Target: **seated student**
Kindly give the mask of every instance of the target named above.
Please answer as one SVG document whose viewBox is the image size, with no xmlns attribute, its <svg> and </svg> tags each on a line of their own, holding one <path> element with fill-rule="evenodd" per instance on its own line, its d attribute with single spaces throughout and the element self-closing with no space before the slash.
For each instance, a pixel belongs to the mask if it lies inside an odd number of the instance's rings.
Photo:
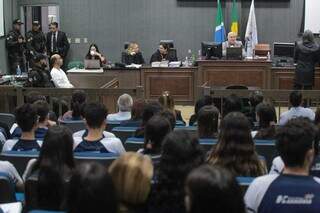
<svg viewBox="0 0 320 213">
<path fill-rule="evenodd" d="M 256 123 L 257 122 L 256 117 L 256 109 L 257 105 L 263 102 L 264 98 L 263 93 L 261 91 L 257 90 L 250 93 L 249 98 L 249 103 L 250 107 L 249 108 L 249 112 L 246 113 L 246 117 L 247 116 L 249 120 L 253 127 Z"/>
<path fill-rule="evenodd" d="M 231 95 L 225 98 L 223 105 L 223 111 L 222 116 L 224 117 L 228 114 L 232 112 L 241 112 L 242 110 L 242 102 L 241 98 L 240 98 L 236 95 L 235 94 L 231 94 Z"/>
<path fill-rule="evenodd" d="M 144 149 L 137 151 L 144 154 L 155 155 L 160 155 L 161 151 L 162 143 L 164 139 L 171 131 L 171 126 L 168 120 L 165 118 L 159 115 L 154 115 L 147 123 L 144 133 Z"/>
<path fill-rule="evenodd" d="M 21 130 L 22 131 L 21 136 L 19 139 L 13 139 L 6 141 L 3 147 L 2 152 L 7 151 L 30 151 L 32 150 L 39 151 L 42 143 L 41 141 L 37 141 L 35 137 L 35 131 L 38 127 L 38 117 L 36 108 L 33 105 L 29 104 L 24 104 L 16 109 L 15 114 L 17 123 Z"/>
<path fill-rule="evenodd" d="M 106 168 L 100 164 L 95 162 L 91 162 L 89 163 L 84 163 L 79 166 L 74 173 L 70 181 L 69 185 L 69 189 L 67 195 L 66 205 L 67 213 L 80 213 L 99 212 L 118 213 L 118 200 L 115 187 L 113 182 Z"/>
<path fill-rule="evenodd" d="M 51 72 L 50 72 L 52 80 L 56 88 L 72 88 L 74 87 L 70 82 L 66 74 L 61 68 L 63 64 L 63 60 L 61 56 L 57 54 L 55 54 L 51 56 L 50 61 L 52 68 Z"/>
<path fill-rule="evenodd" d="M 204 156 L 198 140 L 195 138 L 191 138 L 187 131 L 179 131 L 171 132 L 165 139 L 163 143 L 162 152 L 157 172 L 155 176 L 155 182 L 150 197 L 148 211 L 150 213 L 170 213 L 185 212 L 184 201 L 185 193 L 184 184 L 188 174 L 195 168 L 201 165 L 204 161 Z"/>
<path fill-rule="evenodd" d="M 320 179 L 320 164 L 319 145 L 319 128 L 318 128 L 314 131 L 316 132 L 315 134 L 314 147 L 314 159 L 310 168 L 310 175 L 312 176 L 319 177 Z M 274 158 L 269 174 L 279 174 L 283 172 L 285 166 L 283 161 L 279 155 L 278 157 Z M 308 119 L 302 118 L 296 118 L 300 120 L 301 120 L 302 123 L 307 122 L 311 123 L 310 122 Z"/>
<path fill-rule="evenodd" d="M 252 132 L 252 136 L 254 139 L 269 140 L 273 140 L 275 137 L 276 129 L 275 124 L 276 126 L 276 113 L 275 109 L 273 105 L 269 103 L 261 103 L 256 106 L 256 120 L 258 121 L 259 127 L 258 125 L 258 130 Z"/>
<path fill-rule="evenodd" d="M 194 109 L 194 114 L 192 115 L 191 116 L 189 120 L 189 126 L 192 126 L 197 124 L 197 119 L 199 110 L 203 107 L 208 105 L 212 105 L 214 104 L 213 102 L 213 98 L 210 96 L 207 95 L 205 96 L 204 97 L 199 99 L 196 103 Z"/>
<path fill-rule="evenodd" d="M 131 118 L 131 111 L 133 103 L 133 100 L 131 96 L 127 94 L 122 94 L 118 99 L 117 103 L 119 110 L 119 112 L 118 113 L 110 114 L 106 117 L 107 121 L 121 121 L 130 120 Z"/>
<path fill-rule="evenodd" d="M 315 113 L 310 109 L 309 108 L 305 108 L 301 106 L 302 102 L 302 93 L 299 91 L 294 91 L 290 93 L 289 101 L 292 107 L 291 107 L 289 111 L 287 111 L 281 114 L 280 118 L 279 125 L 284 125 L 291 119 L 298 117 L 305 117 L 311 120 L 312 121 L 314 121 L 315 117 Z"/>
<path fill-rule="evenodd" d="M 222 53 L 225 58 L 227 55 L 227 48 L 232 47 L 241 47 L 243 48 L 242 55 L 244 58 L 246 55 L 246 53 L 243 45 L 241 41 L 237 41 L 237 33 L 233 32 L 229 32 L 228 34 L 227 41 L 223 42 L 222 45 Z"/>
<path fill-rule="evenodd" d="M 124 148 L 121 141 L 115 137 L 105 137 L 104 131 L 106 127 L 105 117 L 107 116 L 107 110 L 103 104 L 97 103 L 90 103 L 85 106 L 84 111 L 84 116 L 86 124 L 88 128 L 87 135 L 80 137 L 74 137 L 74 151 L 77 152 L 85 152 L 85 151 L 106 153 L 108 152 L 117 154 L 121 154 L 125 152 Z"/>
<path fill-rule="evenodd" d="M 160 114 L 160 116 L 168 120 L 170 124 L 170 125 L 172 132 L 175 128 L 176 124 L 176 120 L 175 116 L 172 111 L 165 109 L 167 110 L 163 110 Z"/>
<path fill-rule="evenodd" d="M 88 52 L 85 58 L 85 59 L 90 60 L 99 60 L 100 62 L 100 63 L 101 68 L 104 63 L 105 65 L 107 61 L 105 57 L 101 54 L 97 45 L 95 44 L 91 44 L 89 48 Z"/>
<path fill-rule="evenodd" d="M 292 119 L 279 129 L 276 136 L 276 146 L 281 158 L 284 163 L 284 168 L 281 174 L 266 175 L 255 179 L 248 189 L 245 196 L 245 202 L 249 213 L 250 212 L 262 212 L 266 213 L 291 212 L 306 212 L 311 213 L 319 212 L 320 206 L 320 178 L 309 176 L 309 171 L 314 158 L 314 151 L 315 129 L 313 124 L 304 120 L 298 119 Z"/>
<path fill-rule="evenodd" d="M 143 57 L 141 52 L 140 51 L 138 43 L 134 42 L 130 42 L 130 43 L 128 46 L 128 47 L 125 52 L 122 53 L 122 56 L 121 60 L 123 64 L 127 65 L 136 64 L 140 65 L 145 64 L 145 61 Z"/>
<path fill-rule="evenodd" d="M 237 112 L 232 112 L 225 116 L 221 123 L 220 130 L 217 147 L 213 150 L 212 150 L 207 160 L 209 164 L 214 165 L 220 166 L 229 170 L 232 174 L 236 176 L 253 177 L 257 177 L 265 174 L 266 170 L 265 165 L 260 161 L 258 156 L 255 150 L 255 146 L 251 134 L 250 128 L 250 124 L 246 116 L 241 113 Z"/>
<path fill-rule="evenodd" d="M 142 123 L 140 127 L 135 131 L 134 137 L 144 137 L 144 135 L 145 127 L 148 121 L 155 115 L 161 112 L 162 110 L 162 106 L 157 102 L 151 102 L 146 104 L 143 110 L 142 117 Z"/>
<path fill-rule="evenodd" d="M 113 180 L 119 198 L 120 204 L 120 213 L 138 213 L 145 212 L 147 199 L 151 190 L 151 183 L 153 175 L 153 167 L 151 159 L 148 157 L 133 152 L 124 154 L 112 163 L 108 170 Z"/>
<path fill-rule="evenodd" d="M 158 100 L 160 104 L 161 104 L 164 109 L 167 109 L 173 112 L 175 116 L 177 121 L 181 121 L 181 122 L 185 123 L 185 122 L 182 117 L 181 112 L 180 110 L 176 110 L 175 108 L 175 104 L 174 99 L 170 93 L 169 91 L 164 91 L 161 96 L 160 96 Z"/>
<path fill-rule="evenodd" d="M 5 174 L 7 175 L 14 185 L 17 191 L 23 192 L 24 190 L 24 183 L 20 175 L 16 169 L 13 164 L 8 161 L 4 161 L 0 160 L 0 173 Z"/>
<path fill-rule="evenodd" d="M 210 213 L 215 212 L 238 213 L 245 213 L 245 204 L 244 204 L 242 191 L 236 179 L 232 175 L 231 173 L 224 169 L 218 167 L 214 167 L 207 165 L 205 165 L 195 169 L 188 175 L 185 186 L 186 190 L 185 200 L 186 212 L 189 213 Z"/>
<path fill-rule="evenodd" d="M 26 205 L 28 210 L 33 209 L 44 209 L 54 211 L 62 210 L 61 206 L 62 206 L 67 190 L 66 184 L 70 179 L 75 166 L 73 155 L 73 141 L 71 133 L 66 127 L 60 126 L 52 126 L 48 131 L 44 139 L 42 147 L 38 159 L 33 159 L 29 161 L 23 176 L 25 180 L 31 177 L 35 177 L 38 179 L 36 191 L 26 191 Z"/>
<path fill-rule="evenodd" d="M 82 120 L 82 111 L 87 99 L 87 97 L 86 93 L 82 90 L 75 90 L 72 95 L 70 106 L 70 109 L 72 109 L 68 111 L 62 116 L 62 120 L 66 121 L 75 120 Z"/>
<path fill-rule="evenodd" d="M 131 118 L 130 120 L 122 121 L 120 124 L 120 126 L 135 127 L 137 127 L 141 125 L 142 123 L 142 115 L 144 107 L 146 103 L 145 103 L 144 99 L 136 99 L 138 100 L 134 100 L 131 111 Z"/>
<path fill-rule="evenodd" d="M 35 138 L 40 140 L 44 140 L 43 139 L 48 129 L 48 127 L 55 125 L 56 125 L 56 122 L 50 121 L 49 118 L 49 106 L 47 102 L 42 100 L 38 100 L 40 101 L 36 101 L 33 105 L 36 109 L 39 117 L 38 127 L 35 132 Z M 13 124 L 17 127 L 13 130 L 12 137 L 13 138 L 20 138 L 22 133 L 22 132 L 21 128 L 17 125 Z"/>
<path fill-rule="evenodd" d="M 150 60 L 150 64 L 154 62 L 168 61 L 170 62 L 174 61 L 178 61 L 177 57 L 173 54 L 170 54 L 170 49 L 168 45 L 169 44 L 164 43 L 160 43 L 158 50 L 152 55 Z"/>
<path fill-rule="evenodd" d="M 201 108 L 198 114 L 198 136 L 200 139 L 217 138 L 218 136 L 218 129 L 219 115 L 219 111 L 216 107 L 212 106 L 205 106 Z"/>
</svg>

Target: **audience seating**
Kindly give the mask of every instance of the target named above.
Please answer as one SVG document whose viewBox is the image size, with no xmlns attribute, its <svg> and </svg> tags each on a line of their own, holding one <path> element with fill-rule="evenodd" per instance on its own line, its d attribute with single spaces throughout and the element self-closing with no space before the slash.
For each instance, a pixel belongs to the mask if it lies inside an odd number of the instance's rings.
<svg viewBox="0 0 320 213">
<path fill-rule="evenodd" d="M 84 121 L 83 120 L 69 121 L 59 120 L 59 123 L 64 126 L 65 126 L 70 129 L 72 133 L 74 133 L 81 130 L 86 129 L 86 126 Z"/>
<path fill-rule="evenodd" d="M 28 213 L 64 213 L 66 212 L 60 211 L 53 211 L 39 210 L 31 210 L 33 211 L 28 211 Z"/>
<path fill-rule="evenodd" d="M 0 203 L 7 203 L 16 202 L 15 193 L 15 188 L 14 184 L 10 178 L 9 178 L 7 174 L 3 173 L 0 173 Z"/>
<path fill-rule="evenodd" d="M 113 128 L 120 126 L 121 121 L 106 121 L 107 125 L 106 130 L 107 131 L 111 132 Z"/>
<path fill-rule="evenodd" d="M 255 140 L 255 142 L 256 152 L 260 155 L 265 157 L 267 167 L 268 171 L 269 171 L 272 165 L 273 158 L 274 159 L 277 155 L 277 154 L 275 146 L 275 141 L 273 140 Z"/>
<path fill-rule="evenodd" d="M 9 130 L 15 122 L 15 116 L 13 114 L 5 113 L 0 113 L 0 121 L 6 124 L 8 126 Z"/>
<path fill-rule="evenodd" d="M 114 133 L 124 144 L 127 139 L 127 138 L 135 136 L 134 135 L 134 134 L 138 127 L 116 127 L 112 129 L 112 133 Z"/>
<path fill-rule="evenodd" d="M 178 127 L 185 127 L 186 125 L 183 121 L 177 120 L 175 126 Z"/>
<path fill-rule="evenodd" d="M 197 137 L 198 135 L 197 131 L 197 127 L 195 126 L 176 126 L 174 130 L 175 131 L 185 130 L 189 132 L 189 134 L 193 137 Z"/>
<path fill-rule="evenodd" d="M 238 177 L 236 178 L 242 190 L 243 194 L 245 194 L 247 189 L 248 189 L 249 185 L 252 183 L 255 178 L 256 177 Z"/>
<path fill-rule="evenodd" d="M 39 152 L 35 151 L 8 151 L 0 154 L 0 160 L 7 161 L 11 162 L 15 167 L 20 175 L 22 175 L 30 159 L 37 158 L 39 154 Z"/>
<path fill-rule="evenodd" d="M 144 138 L 131 137 L 126 140 L 124 145 L 125 149 L 127 152 L 131 151 L 135 152 L 138 151 L 138 150 L 143 148 L 144 142 Z"/>
<path fill-rule="evenodd" d="M 78 164 L 93 161 L 100 163 L 104 166 L 107 167 L 109 167 L 113 161 L 119 157 L 119 155 L 112 153 L 106 153 L 88 152 L 78 152 L 74 153 L 74 156 L 76 164 Z"/>
</svg>

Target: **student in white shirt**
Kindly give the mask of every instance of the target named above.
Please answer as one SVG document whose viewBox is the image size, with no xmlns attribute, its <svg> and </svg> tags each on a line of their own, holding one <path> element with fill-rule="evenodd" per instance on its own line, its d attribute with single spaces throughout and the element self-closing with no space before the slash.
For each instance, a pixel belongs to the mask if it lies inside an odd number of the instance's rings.
<svg viewBox="0 0 320 213">
<path fill-rule="evenodd" d="M 35 139 L 35 132 L 38 127 L 39 118 L 37 114 L 37 110 L 34 105 L 29 104 L 25 104 L 20 107 L 17 108 L 15 113 L 18 126 L 21 128 L 22 134 L 21 132 L 21 137 L 18 139 L 7 140 L 4 145 L 2 151 L 2 152 L 9 151 L 39 151 L 42 144 L 42 142 Z"/>
<path fill-rule="evenodd" d="M 294 91 L 290 93 L 289 101 L 292 106 L 290 110 L 285 112 L 281 114 L 279 123 L 280 125 L 284 125 L 291 119 L 299 117 L 304 117 L 309 119 L 312 121 L 314 121 L 315 117 L 315 113 L 310 109 L 309 108 L 305 108 L 301 106 L 302 102 L 302 96 L 301 92 L 297 91 Z"/>
<path fill-rule="evenodd" d="M 117 103 L 119 110 L 119 112 L 118 113 L 110 114 L 107 116 L 107 121 L 121 121 L 130 120 L 131 118 L 131 111 L 133 103 L 133 100 L 131 96 L 127 94 L 122 94 L 118 99 Z"/>
<path fill-rule="evenodd" d="M 277 149 L 284 164 L 284 168 L 281 174 L 268 175 L 256 178 L 247 190 L 245 197 L 247 212 L 262 213 L 303 212 L 314 213 L 319 212 L 320 206 L 320 179 L 309 175 L 309 171 L 314 159 L 314 143 L 316 131 L 317 131 L 314 125 L 306 119 L 298 118 L 290 121 L 278 130 L 276 137 L 277 143 Z"/>
<path fill-rule="evenodd" d="M 6 174 L 8 178 L 12 179 L 11 180 L 15 185 L 17 190 L 20 191 L 24 191 L 24 184 L 22 179 L 15 167 L 10 162 L 6 161 L 0 161 L 0 173 Z"/>
<path fill-rule="evenodd" d="M 60 88 L 72 88 L 74 87 L 69 81 L 67 76 L 63 70 L 62 71 L 61 67 L 63 64 L 63 60 L 61 56 L 57 54 L 55 54 L 51 56 L 50 62 L 53 68 L 52 69 L 50 73 L 52 78 L 53 84 L 54 82 L 55 87 Z"/>
<path fill-rule="evenodd" d="M 74 152 L 83 152 L 87 151 L 91 152 L 110 153 L 121 154 L 125 152 L 125 150 L 122 144 L 121 140 L 115 137 L 107 137 L 104 133 L 106 126 L 105 118 L 107 115 L 107 110 L 103 104 L 97 103 L 90 103 L 85 106 L 84 111 L 84 116 L 86 124 L 88 128 L 88 132 L 81 137 L 74 137 Z"/>
</svg>

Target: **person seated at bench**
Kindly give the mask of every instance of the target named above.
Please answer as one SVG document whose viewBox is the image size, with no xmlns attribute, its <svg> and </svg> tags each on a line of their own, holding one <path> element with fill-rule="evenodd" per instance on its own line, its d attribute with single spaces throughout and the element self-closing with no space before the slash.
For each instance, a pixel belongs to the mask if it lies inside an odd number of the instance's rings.
<svg viewBox="0 0 320 213">
<path fill-rule="evenodd" d="M 214 139 L 218 137 L 218 129 L 219 115 L 219 111 L 216 107 L 212 106 L 205 106 L 201 108 L 198 114 L 198 137 L 201 139 Z"/>
<path fill-rule="evenodd" d="M 125 150 L 120 139 L 111 136 L 107 138 L 104 133 L 106 128 L 106 124 L 105 119 L 107 115 L 107 110 L 103 104 L 97 103 L 90 103 L 85 106 L 84 111 L 84 116 L 86 124 L 88 128 L 87 135 L 82 137 L 74 137 L 74 152 L 87 152 L 85 151 L 93 152 L 109 153 L 121 154 L 125 152 Z"/>
<path fill-rule="evenodd" d="M 144 135 L 145 127 L 148 121 L 155 115 L 161 113 L 163 109 L 159 102 L 151 102 L 146 104 L 143 110 L 142 117 L 142 123 L 140 127 L 135 131 L 134 136 L 134 137 L 138 137 L 140 138 L 144 137 Z"/>
<path fill-rule="evenodd" d="M 126 127 L 124 126 L 131 127 L 137 127 L 141 125 L 142 123 L 142 118 L 143 110 L 145 106 L 146 102 L 145 103 L 144 99 L 136 99 L 138 100 L 134 100 L 131 111 L 131 119 L 126 121 L 122 121 L 120 124 L 120 126 Z"/>
<path fill-rule="evenodd" d="M 170 51 L 170 48 L 168 44 L 166 43 L 160 43 L 159 46 L 158 50 L 151 56 L 150 63 L 151 65 L 154 62 L 168 61 L 170 62 L 174 61 L 178 61 L 176 54 L 172 54 Z"/>
<path fill-rule="evenodd" d="M 103 64 L 106 64 L 107 61 L 105 57 L 101 54 L 97 45 L 95 44 L 91 44 L 85 58 L 87 60 L 98 60 L 100 61 L 100 65 L 102 68 Z"/>
<path fill-rule="evenodd" d="M 218 142 L 214 150 L 212 150 L 207 161 L 211 165 L 216 165 L 225 168 L 231 172 L 236 176 L 251 177 L 257 177 L 266 174 L 266 168 L 255 151 L 255 146 L 251 134 L 249 121 L 245 115 L 239 112 L 233 112 L 226 115 L 222 121 L 220 126 L 220 130 Z"/>
<path fill-rule="evenodd" d="M 252 132 L 252 136 L 254 139 L 267 140 L 271 140 L 275 139 L 276 129 L 276 112 L 274 106 L 270 103 L 261 103 L 256 106 L 256 115 L 258 123 L 259 123 L 258 130 Z"/>
<path fill-rule="evenodd" d="M 312 123 L 300 118 L 290 120 L 283 126 L 279 127 L 276 136 L 276 146 L 281 158 L 284 163 L 284 167 L 280 174 L 275 174 L 258 177 L 252 182 L 247 191 L 244 198 L 248 212 L 280 213 L 281 212 L 303 212 L 314 213 L 319 212 L 320 206 L 320 179 L 310 175 L 310 168 L 314 160 L 314 145 L 316 129 Z"/>
<path fill-rule="evenodd" d="M 49 106 L 47 102 L 42 100 L 38 100 L 40 101 L 37 101 L 32 105 L 36 108 L 39 119 L 38 127 L 35 132 L 35 138 L 40 140 L 44 140 L 43 139 L 48 129 L 48 127 L 55 125 L 56 125 L 56 122 L 52 121 L 49 120 Z M 16 124 L 13 124 L 17 127 L 13 130 L 12 137 L 13 138 L 20 138 L 21 136 L 22 131 L 20 127 Z"/>
<path fill-rule="evenodd" d="M 38 159 L 32 159 L 29 161 L 23 176 L 25 181 L 30 178 L 37 180 L 36 188 L 29 191 L 26 190 L 26 201 L 31 200 L 34 202 L 30 203 L 27 202 L 27 209 L 44 209 L 54 211 L 59 211 L 64 210 L 60 207 L 65 199 L 67 191 L 67 183 L 70 179 L 75 168 L 75 164 L 73 156 L 73 140 L 71 132 L 65 126 L 52 126 L 48 131 L 44 139 L 43 144 Z"/>
<path fill-rule="evenodd" d="M 124 154 L 114 161 L 108 169 L 114 183 L 120 203 L 120 213 L 131 213 L 145 212 L 147 202 L 151 188 L 151 184 L 153 173 L 154 168 L 151 160 L 148 156 L 144 156 L 140 154 L 136 153 L 129 152 L 129 153 Z"/>
<path fill-rule="evenodd" d="M 171 126 L 168 120 L 165 118 L 159 115 L 154 115 L 147 123 L 144 133 L 144 148 L 138 151 L 139 153 L 151 155 L 160 155 L 161 151 L 162 143 L 164 139 L 171 131 Z"/>
<path fill-rule="evenodd" d="M 71 213 L 96 213 L 100 212 L 117 213 L 122 212 L 119 209 L 118 199 L 115 186 L 110 175 L 105 167 L 100 164 L 96 162 L 91 162 L 87 163 L 84 163 L 79 166 L 74 173 L 70 181 L 69 185 L 69 189 L 67 194 L 66 205 L 66 212 Z"/>
<path fill-rule="evenodd" d="M 62 117 L 62 120 L 65 121 L 75 121 L 82 120 L 82 111 L 87 99 L 87 97 L 86 93 L 82 90 L 75 90 L 72 95 L 71 100 L 70 106 L 70 110 L 65 113 Z"/>
<path fill-rule="evenodd" d="M 9 151 L 39 151 L 42 143 L 41 141 L 36 140 L 35 136 L 35 132 L 38 127 L 39 116 L 37 114 L 37 110 L 35 106 L 30 104 L 24 104 L 16 109 L 15 114 L 17 123 L 21 130 L 22 131 L 21 136 L 19 139 L 15 139 L 7 140 L 4 145 L 3 148 L 2 152 Z"/>
<path fill-rule="evenodd" d="M 128 94 L 122 94 L 118 99 L 117 103 L 119 110 L 119 112 L 117 113 L 109 114 L 106 119 L 108 120 L 106 121 L 121 121 L 130 120 L 131 118 L 131 111 L 133 103 L 133 101 L 132 97 Z"/>
<path fill-rule="evenodd" d="M 139 48 L 139 47 L 138 43 L 134 42 L 130 42 L 130 43 L 128 46 L 128 47 L 125 52 L 122 53 L 122 55 L 121 62 L 126 65 L 136 64 L 140 65 L 145 64 L 145 61 L 141 52 Z"/>
<path fill-rule="evenodd" d="M 173 112 L 176 118 L 176 121 L 180 121 L 184 123 L 185 125 L 185 122 L 182 117 L 181 112 L 180 110 L 176 110 L 175 107 L 175 103 L 174 99 L 170 93 L 169 91 L 164 91 L 161 96 L 160 96 L 158 100 L 160 104 L 161 104 L 164 109 L 167 109 Z"/>
<path fill-rule="evenodd" d="M 195 169 L 188 175 L 185 186 L 186 190 L 185 200 L 186 212 L 189 213 L 211 213 L 216 212 L 239 213 L 245 213 L 245 205 L 243 199 L 243 194 L 241 189 L 235 177 L 228 171 L 224 169 L 219 167 L 215 167 L 208 165 L 204 165 Z"/>
<path fill-rule="evenodd" d="M 57 54 L 53 54 L 50 59 L 50 63 L 52 67 L 52 69 L 50 73 L 52 80 L 55 86 L 55 87 L 60 88 L 74 88 L 74 87 L 70 82 L 66 74 L 61 68 L 63 64 L 63 60 L 61 56 Z"/>
<path fill-rule="evenodd" d="M 24 183 L 21 177 L 16 169 L 13 164 L 12 164 L 8 161 L 4 161 L 0 160 L 0 173 L 7 175 L 14 185 L 15 185 L 16 191 L 23 192 L 24 190 Z"/>
</svg>

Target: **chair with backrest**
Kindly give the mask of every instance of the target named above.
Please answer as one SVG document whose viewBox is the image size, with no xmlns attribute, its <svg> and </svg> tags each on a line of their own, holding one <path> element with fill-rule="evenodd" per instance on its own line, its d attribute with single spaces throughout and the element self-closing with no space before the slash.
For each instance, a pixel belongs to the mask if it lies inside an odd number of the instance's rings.
<svg viewBox="0 0 320 213">
<path fill-rule="evenodd" d="M 38 158 L 39 154 L 39 152 L 35 151 L 7 151 L 0 154 L 0 160 L 4 161 L 8 161 L 14 165 L 21 177 L 30 159 Z"/>
<path fill-rule="evenodd" d="M 201 138 L 203 139 L 199 139 L 199 143 L 205 152 L 208 152 L 214 149 L 218 142 L 218 140 L 217 139 L 205 138 L 207 139 Z"/>
<path fill-rule="evenodd" d="M 107 131 L 111 132 L 113 128 L 118 127 L 120 126 L 121 122 L 122 121 L 106 121 L 107 127 L 106 126 L 106 131 Z"/>
<path fill-rule="evenodd" d="M 15 193 L 15 186 L 13 182 L 10 177 L 6 173 L 0 172 L 0 203 L 7 203 L 16 202 Z"/>
<path fill-rule="evenodd" d="M 144 138 L 131 137 L 127 139 L 124 145 L 126 151 L 130 151 L 137 152 L 138 150 L 143 148 L 144 144 Z"/>
<path fill-rule="evenodd" d="M 240 186 L 244 196 L 244 194 L 245 194 L 250 184 L 254 181 L 255 177 L 236 177 L 237 180 Z"/>
<path fill-rule="evenodd" d="M 76 164 L 79 164 L 88 162 L 92 162 L 92 161 L 100 163 L 104 166 L 108 168 L 114 160 L 118 158 L 119 156 L 118 154 L 110 153 L 89 152 L 88 152 L 75 152 L 74 155 L 75 160 Z"/>
<path fill-rule="evenodd" d="M 130 137 L 133 137 L 135 133 L 138 128 L 139 127 L 123 127 L 119 126 L 121 127 L 116 127 L 112 129 L 112 133 L 114 133 L 122 142 L 124 144 L 126 140 Z"/>
<path fill-rule="evenodd" d="M 10 129 L 15 122 L 15 116 L 13 114 L 7 113 L 0 113 L 0 121 L 5 124 L 6 124 L 9 129 Z"/>
<path fill-rule="evenodd" d="M 59 123 L 64 126 L 70 129 L 71 132 L 74 133 L 78 131 L 86 129 L 86 126 L 84 121 L 82 120 L 73 120 L 67 121 L 63 120 L 59 120 Z"/>
<path fill-rule="evenodd" d="M 272 165 L 273 158 L 274 159 L 277 155 L 277 154 L 275 146 L 275 140 L 254 140 L 255 144 L 256 150 L 257 153 L 265 158 L 265 160 L 267 167 L 268 171 L 269 171 Z"/>
<path fill-rule="evenodd" d="M 174 130 L 175 131 L 179 131 L 183 130 L 187 131 L 190 135 L 192 137 L 198 137 L 197 127 L 195 126 L 176 126 Z"/>
</svg>

